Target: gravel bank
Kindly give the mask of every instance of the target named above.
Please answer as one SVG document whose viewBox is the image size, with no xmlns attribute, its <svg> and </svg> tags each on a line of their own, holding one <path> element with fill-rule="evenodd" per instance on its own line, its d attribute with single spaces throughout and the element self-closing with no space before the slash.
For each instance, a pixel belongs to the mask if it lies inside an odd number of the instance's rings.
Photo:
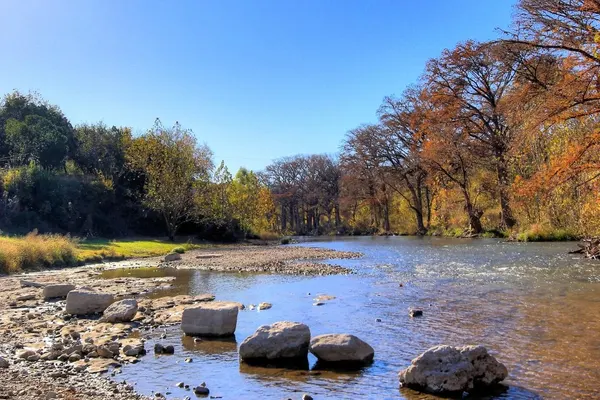
<svg viewBox="0 0 600 400">
<path fill-rule="evenodd" d="M 159 258 L 144 259 L 94 265 L 78 268 L 47 271 L 0 277 L 0 399 L 91 399 L 95 400 L 148 399 L 135 392 L 135 388 L 118 380 L 120 366 L 129 363 L 143 362 L 144 357 L 152 356 L 152 349 L 145 349 L 146 355 L 129 356 L 124 353 L 129 346 L 144 348 L 145 337 L 148 332 L 181 322 L 181 314 L 188 305 L 215 299 L 214 295 L 164 297 L 155 299 L 145 298 L 145 294 L 171 288 L 172 277 L 160 278 L 133 278 L 97 279 L 104 269 L 166 265 L 177 268 L 189 268 L 228 272 L 248 272 L 325 275 L 351 273 L 348 269 L 339 266 L 314 262 L 318 260 L 360 257 L 360 254 L 322 249 L 287 246 L 260 247 L 248 246 L 226 246 L 210 250 L 192 251 L 183 255 L 181 260 L 165 263 Z M 65 314 L 65 300 L 43 300 L 43 286 L 54 283 L 71 284 L 77 287 L 87 287 L 99 292 L 113 294 L 117 299 L 127 297 L 138 298 L 139 309 L 133 321 L 125 323 L 100 322 L 99 316 L 75 317 Z M 106 357 L 86 347 L 111 347 L 113 352 Z M 66 358 L 75 353 L 75 357 Z"/>
</svg>

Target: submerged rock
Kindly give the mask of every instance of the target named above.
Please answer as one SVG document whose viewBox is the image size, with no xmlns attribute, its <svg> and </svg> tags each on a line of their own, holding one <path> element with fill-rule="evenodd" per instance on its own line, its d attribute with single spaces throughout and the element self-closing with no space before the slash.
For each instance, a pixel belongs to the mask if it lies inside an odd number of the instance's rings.
<svg viewBox="0 0 600 400">
<path fill-rule="evenodd" d="M 258 305 L 258 310 L 266 310 L 272 308 L 272 304 L 267 302 L 263 302 Z"/>
<path fill-rule="evenodd" d="M 67 295 L 66 306 L 66 313 L 74 315 L 85 315 L 89 314 L 100 313 L 107 309 L 114 299 L 113 295 L 86 290 L 79 289 L 70 291 Z"/>
<path fill-rule="evenodd" d="M 308 326 L 304 324 L 293 322 L 284 321 L 259 327 L 254 334 L 245 339 L 240 346 L 239 351 L 240 358 L 243 360 L 269 360 L 307 358 L 311 334 Z"/>
<path fill-rule="evenodd" d="M 138 310 L 138 302 L 134 299 L 124 299 L 111 304 L 103 313 L 102 321 L 114 323 L 119 322 L 128 322 L 132 320 L 135 316 Z"/>
<path fill-rule="evenodd" d="M 186 335 L 199 336 L 229 336 L 233 335 L 236 329 L 239 309 L 235 303 L 227 302 L 210 302 L 191 308 L 187 308 L 183 311 L 181 328 Z"/>
<path fill-rule="evenodd" d="M 505 379 L 508 374 L 506 367 L 489 354 L 486 348 L 482 346 L 471 346 L 457 347 L 441 345 L 431 348 L 411 361 L 411 366 L 398 373 L 401 385 L 434 393 L 441 393 L 466 392 L 495 384 Z"/>
<path fill-rule="evenodd" d="M 314 337 L 310 343 L 310 352 L 316 356 L 320 362 L 335 363 L 341 362 L 346 363 L 358 363 L 363 364 L 371 362 L 374 356 L 374 351 L 371 346 L 354 335 L 346 334 L 326 334 Z"/>
</svg>

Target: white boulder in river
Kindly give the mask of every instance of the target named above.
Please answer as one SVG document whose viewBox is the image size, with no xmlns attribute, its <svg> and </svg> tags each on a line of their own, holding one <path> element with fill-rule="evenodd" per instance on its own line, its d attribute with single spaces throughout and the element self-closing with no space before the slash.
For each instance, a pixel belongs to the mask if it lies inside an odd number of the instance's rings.
<svg viewBox="0 0 600 400">
<path fill-rule="evenodd" d="M 103 311 L 115 300 L 112 294 L 99 293 L 88 289 L 77 289 L 68 292 L 66 302 L 66 313 L 74 315 L 84 315 L 104 312 Z"/>
<path fill-rule="evenodd" d="M 367 343 L 353 335 L 347 334 L 326 334 L 314 337 L 310 343 L 310 352 L 316 356 L 319 361 L 327 363 L 336 363 L 340 362 L 365 364 L 371 362 L 374 357 L 374 349 Z"/>
<path fill-rule="evenodd" d="M 490 354 L 484 346 L 471 346 L 457 347 L 441 345 L 431 348 L 411 361 L 411 366 L 398 373 L 401 385 L 434 393 L 466 392 L 495 384 L 505 379 L 508 374 L 507 368 Z"/>
<path fill-rule="evenodd" d="M 120 322 L 128 322 L 132 320 L 135 316 L 137 312 L 138 308 L 138 302 L 134 299 L 125 299 L 112 303 L 103 313 L 102 321 L 107 322 L 115 323 Z"/>
<path fill-rule="evenodd" d="M 236 330 L 238 313 L 239 309 L 237 303 L 227 302 L 210 302 L 191 308 L 187 308 L 183 311 L 181 328 L 186 335 L 195 336 L 232 336 Z"/>
<path fill-rule="evenodd" d="M 308 326 L 300 323 L 284 321 L 268 325 L 260 326 L 255 333 L 244 340 L 240 346 L 239 351 L 240 358 L 243 360 L 271 360 L 307 358 L 311 334 Z"/>
<path fill-rule="evenodd" d="M 70 284 L 50 284 L 43 287 L 43 298 L 47 300 L 47 299 L 60 298 L 65 298 L 69 292 L 75 289 L 75 286 Z"/>
</svg>

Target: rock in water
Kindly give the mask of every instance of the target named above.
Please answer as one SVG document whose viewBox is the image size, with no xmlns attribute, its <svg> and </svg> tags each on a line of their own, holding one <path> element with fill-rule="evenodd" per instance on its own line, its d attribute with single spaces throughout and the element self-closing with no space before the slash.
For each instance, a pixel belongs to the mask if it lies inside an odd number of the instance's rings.
<svg viewBox="0 0 600 400">
<path fill-rule="evenodd" d="M 419 309 L 411 309 L 409 312 L 409 316 L 412 317 L 416 317 L 423 316 L 423 311 Z"/>
<path fill-rule="evenodd" d="M 497 383 L 505 379 L 508 374 L 506 367 L 489 354 L 486 348 L 482 346 L 471 346 L 457 347 L 441 345 L 431 348 L 411 361 L 411 366 L 398 373 L 401 385 L 434 393 L 453 393 L 468 392 L 474 389 L 480 389 Z"/>
<path fill-rule="evenodd" d="M 310 352 L 316 356 L 319 361 L 329 363 L 339 363 L 337 362 L 366 364 L 372 361 L 374 356 L 374 351 L 371 346 L 354 335 L 346 334 L 325 334 L 313 338 L 310 343 Z"/>
<path fill-rule="evenodd" d="M 272 308 L 272 304 L 271 303 L 263 302 L 258 305 L 258 310 L 266 310 Z"/>
<path fill-rule="evenodd" d="M 104 309 L 102 320 L 106 322 L 116 323 L 117 322 L 128 322 L 132 320 L 135 316 L 137 312 L 138 308 L 138 302 L 134 299 L 124 299 L 111 304 L 105 311 Z"/>
<path fill-rule="evenodd" d="M 48 285 L 44 287 L 43 292 L 43 298 L 46 300 L 56 298 L 65 298 L 69 292 L 75 289 L 75 286 L 70 284 L 51 284 L 53 285 Z"/>
<path fill-rule="evenodd" d="M 225 302 L 210 302 L 191 308 L 187 308 L 183 311 L 181 328 L 186 335 L 209 336 L 230 336 L 234 334 L 237 325 L 238 307 L 235 303 Z"/>
<path fill-rule="evenodd" d="M 165 262 L 169 262 L 181 260 L 181 255 L 178 253 L 169 253 L 164 258 L 164 260 Z"/>
<path fill-rule="evenodd" d="M 265 325 L 258 328 L 255 333 L 244 340 L 240 346 L 239 351 L 240 358 L 243 360 L 270 360 L 307 358 L 311 334 L 308 326 L 304 324 L 293 322 L 284 321 L 275 323 L 272 325 Z"/>
<path fill-rule="evenodd" d="M 194 393 L 197 395 L 205 396 L 209 394 L 210 392 L 208 388 L 202 386 L 198 386 L 194 388 Z"/>
<path fill-rule="evenodd" d="M 114 298 L 112 294 L 97 293 L 93 291 L 79 289 L 77 290 L 73 290 L 68 293 L 66 303 L 66 313 L 74 315 L 85 315 L 103 312 L 113 302 Z"/>
</svg>

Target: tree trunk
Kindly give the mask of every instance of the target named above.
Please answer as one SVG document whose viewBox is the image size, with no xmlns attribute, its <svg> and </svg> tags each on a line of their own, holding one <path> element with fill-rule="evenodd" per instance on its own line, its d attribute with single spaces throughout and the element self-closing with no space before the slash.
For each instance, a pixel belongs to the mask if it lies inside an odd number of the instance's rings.
<svg viewBox="0 0 600 400">
<path fill-rule="evenodd" d="M 462 188 L 463 193 L 465 200 L 465 208 L 467 212 L 469 218 L 469 222 L 471 233 L 476 234 L 480 234 L 483 230 L 482 225 L 480 219 L 482 213 L 474 207 L 470 199 L 470 197 L 466 189 Z"/>
<path fill-rule="evenodd" d="M 509 195 L 507 162 L 503 151 L 497 151 L 497 172 L 501 210 L 501 222 L 502 228 L 508 229 L 513 228 L 517 221 L 514 219 L 510 205 Z"/>
</svg>

